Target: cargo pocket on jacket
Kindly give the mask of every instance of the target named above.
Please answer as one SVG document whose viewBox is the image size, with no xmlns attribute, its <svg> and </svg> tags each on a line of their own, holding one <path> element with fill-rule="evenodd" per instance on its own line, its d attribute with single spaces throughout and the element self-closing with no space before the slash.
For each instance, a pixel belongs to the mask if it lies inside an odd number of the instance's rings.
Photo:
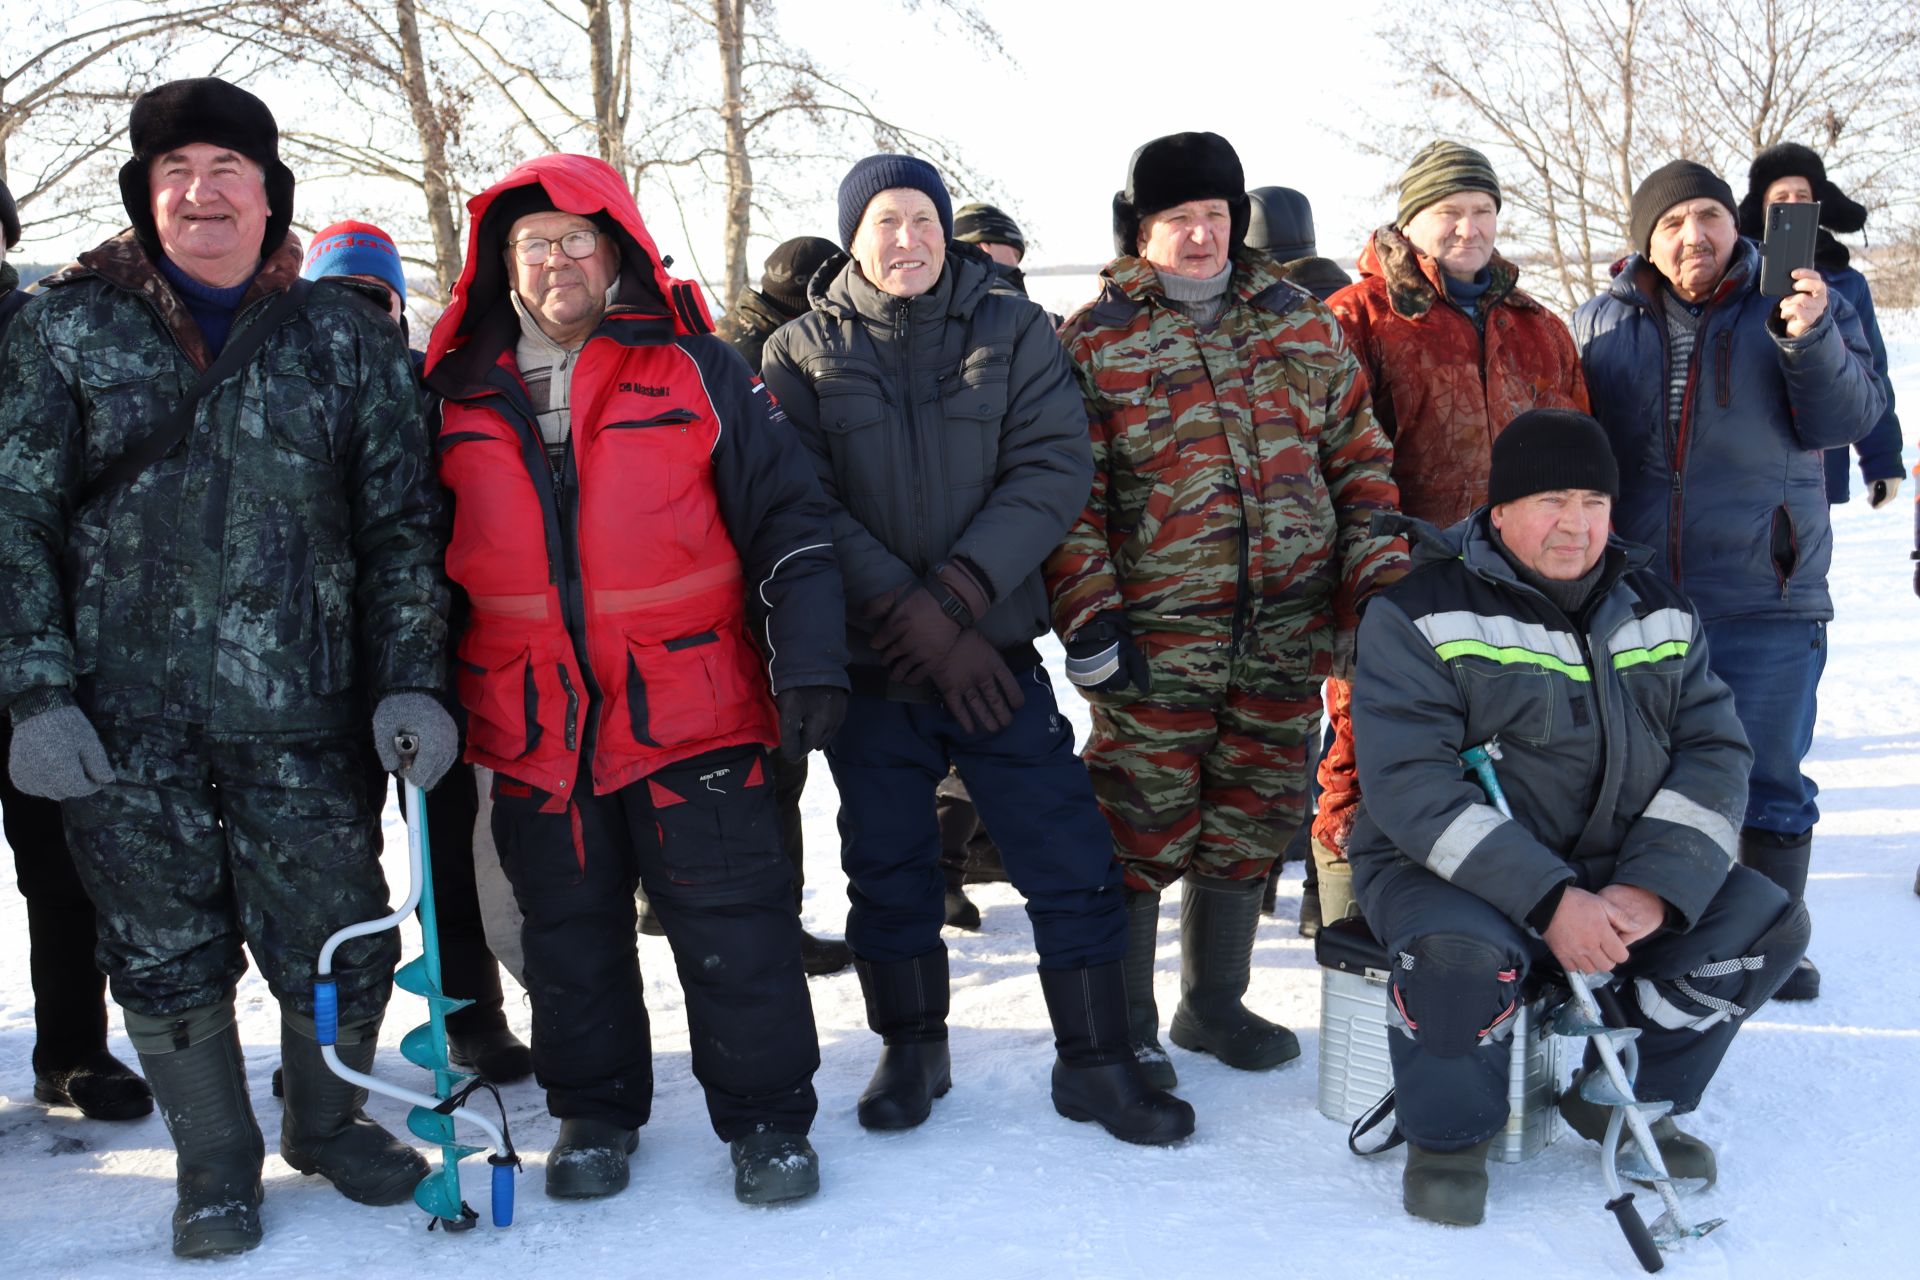
<svg viewBox="0 0 1920 1280">
<path fill-rule="evenodd" d="M 468 713 L 467 741 L 477 751 L 505 760 L 519 759 L 533 752 L 543 734 L 539 720 L 538 691 L 529 650 L 523 646 L 504 659 L 461 655 L 456 664 L 456 685 L 461 703 Z"/>
<path fill-rule="evenodd" d="M 710 904 L 718 900 L 745 901 L 788 890 L 794 872 L 780 845 L 776 808 L 763 749 L 753 745 L 715 751 L 665 767 L 646 778 L 660 845 L 661 869 L 675 896 Z"/>
<path fill-rule="evenodd" d="M 816 385 L 819 407 L 819 425 L 826 438 L 834 478 L 842 495 L 870 497 L 888 493 L 901 478 L 893 473 L 890 442 L 882 429 L 887 419 L 887 403 L 882 386 L 876 379 L 841 375 L 822 378 Z"/>
<path fill-rule="evenodd" d="M 656 643 L 629 636 L 628 707 L 633 737 L 641 746 L 665 748 L 708 740 L 719 732 L 723 711 L 754 694 L 741 680 L 740 640 L 724 628 Z"/>
<path fill-rule="evenodd" d="M 1553 726 L 1554 681 L 1563 678 L 1535 670 L 1490 670 L 1467 663 L 1457 663 L 1456 668 L 1470 716 L 1468 727 L 1469 742 L 1479 743 L 1493 737 L 1542 746 L 1550 740 Z"/>
<path fill-rule="evenodd" d="M 972 354 L 959 371 L 942 380 L 943 446 L 947 486 L 958 489 L 985 488 L 995 480 L 998 468 L 1000 430 L 1009 410 L 1009 357 L 983 349 Z"/>
<path fill-rule="evenodd" d="M 354 561 L 316 562 L 313 571 L 313 629 L 314 647 L 310 672 L 315 692 L 325 695 L 344 693 L 351 687 L 355 674 L 354 594 L 357 576 Z"/>
</svg>

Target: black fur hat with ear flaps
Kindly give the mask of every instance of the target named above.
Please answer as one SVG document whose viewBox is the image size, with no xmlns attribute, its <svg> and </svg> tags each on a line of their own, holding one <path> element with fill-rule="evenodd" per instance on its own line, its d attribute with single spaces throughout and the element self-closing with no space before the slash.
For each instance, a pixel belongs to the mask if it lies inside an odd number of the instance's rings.
<svg viewBox="0 0 1920 1280">
<path fill-rule="evenodd" d="M 1821 204 L 1820 226 L 1835 233 L 1848 234 L 1862 231 L 1867 217 L 1867 208 L 1845 195 L 1828 177 L 1821 156 L 1809 147 L 1795 143 L 1782 143 L 1762 150 L 1754 159 L 1749 170 L 1749 187 L 1739 206 L 1739 227 L 1743 235 L 1759 239 L 1765 232 L 1765 193 L 1773 183 L 1785 177 L 1798 176 L 1808 179 L 1815 200 Z"/>
<path fill-rule="evenodd" d="M 269 212 L 262 238 L 262 258 L 272 253 L 285 241 L 293 218 L 294 176 L 278 157 L 278 128 L 270 109 L 254 94 L 221 79 L 209 77 L 171 81 L 141 94 L 132 107 L 128 134 L 134 156 L 118 172 L 123 202 L 142 249 L 156 262 L 162 255 L 153 212 L 150 172 L 153 161 L 179 148 L 198 143 L 228 148 L 262 167 Z"/>
<path fill-rule="evenodd" d="M 1245 241 L 1250 218 L 1250 201 L 1244 184 L 1244 172 L 1236 151 L 1224 137 L 1210 132 L 1186 132 L 1156 138 L 1138 148 L 1130 159 L 1127 186 L 1113 197 L 1113 226 L 1117 254 L 1137 255 L 1140 226 L 1146 217 L 1189 201 L 1214 198 L 1226 200 L 1231 215 L 1229 253 L 1239 250 Z"/>
</svg>

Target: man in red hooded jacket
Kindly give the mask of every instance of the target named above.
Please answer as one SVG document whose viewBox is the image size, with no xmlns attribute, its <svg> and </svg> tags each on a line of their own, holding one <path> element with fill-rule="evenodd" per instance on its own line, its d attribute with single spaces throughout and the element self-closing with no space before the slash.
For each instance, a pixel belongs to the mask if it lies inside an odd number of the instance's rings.
<svg viewBox="0 0 1920 1280">
<path fill-rule="evenodd" d="M 731 1145 L 738 1198 L 752 1204 L 799 1198 L 818 1189 L 817 1157 L 805 1137 L 816 1110 L 817 1039 L 803 974 L 790 864 L 781 849 L 766 749 L 795 754 L 823 745 L 846 708 L 844 604 L 823 497 L 776 405 L 732 349 L 716 337 L 697 287 L 672 279 L 620 176 L 598 159 L 558 154 L 526 162 L 470 202 L 469 258 L 428 350 L 427 386 L 444 398 L 438 431 L 441 475 L 456 504 L 447 568 L 471 607 L 457 645 L 457 691 L 468 718 L 466 759 L 494 770 L 492 830 L 521 911 L 536 1074 L 562 1127 L 546 1167 L 548 1195 L 582 1199 L 620 1191 L 652 1098 L 650 1042 L 635 945 L 635 884 L 643 885 L 671 941 L 686 1000 L 694 1075 L 704 1087 L 715 1132 Z"/>
</svg>

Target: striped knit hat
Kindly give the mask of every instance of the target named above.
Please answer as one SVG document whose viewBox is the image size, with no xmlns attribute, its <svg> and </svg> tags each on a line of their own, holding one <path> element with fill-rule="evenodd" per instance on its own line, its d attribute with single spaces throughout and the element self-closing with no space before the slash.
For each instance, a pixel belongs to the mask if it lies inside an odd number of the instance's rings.
<svg viewBox="0 0 1920 1280">
<path fill-rule="evenodd" d="M 1490 194 L 1498 210 L 1502 204 L 1501 190 L 1489 160 L 1483 153 L 1459 143 L 1437 139 L 1421 149 L 1401 176 L 1399 183 L 1400 196 L 1395 226 L 1403 227 L 1424 208 L 1455 192 L 1480 191 Z"/>
</svg>

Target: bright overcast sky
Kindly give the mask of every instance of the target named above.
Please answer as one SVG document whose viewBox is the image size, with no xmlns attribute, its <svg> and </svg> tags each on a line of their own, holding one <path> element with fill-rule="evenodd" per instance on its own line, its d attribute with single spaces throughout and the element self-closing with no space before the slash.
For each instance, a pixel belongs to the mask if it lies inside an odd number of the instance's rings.
<svg viewBox="0 0 1920 1280">
<path fill-rule="evenodd" d="M 1377 63 L 1393 33 L 1376 34 L 1381 15 L 1394 12 L 1376 0 L 1336 0 L 1330 3 L 1156 0 L 979 0 L 1018 66 L 993 61 L 922 17 L 857 23 L 842 35 L 827 35 L 852 9 L 842 0 L 780 0 L 779 20 L 825 64 L 840 66 L 875 93 L 885 112 L 919 123 L 958 144 L 978 170 L 990 175 L 1032 243 L 1030 265 L 1102 262 L 1113 255 L 1109 204 L 1136 145 L 1161 134 L 1193 129 L 1218 131 L 1236 146 L 1250 185 L 1294 185 L 1313 201 L 1322 253 L 1351 260 L 1368 230 L 1391 217 L 1383 192 L 1401 166 L 1356 154 L 1339 131 L 1360 129 L 1356 107 L 1393 96 L 1392 70 Z M 781 236 L 815 231 L 832 237 L 831 208 L 820 207 L 824 226 L 765 228 Z M 829 195 L 839 174 L 822 175 Z"/>
</svg>

